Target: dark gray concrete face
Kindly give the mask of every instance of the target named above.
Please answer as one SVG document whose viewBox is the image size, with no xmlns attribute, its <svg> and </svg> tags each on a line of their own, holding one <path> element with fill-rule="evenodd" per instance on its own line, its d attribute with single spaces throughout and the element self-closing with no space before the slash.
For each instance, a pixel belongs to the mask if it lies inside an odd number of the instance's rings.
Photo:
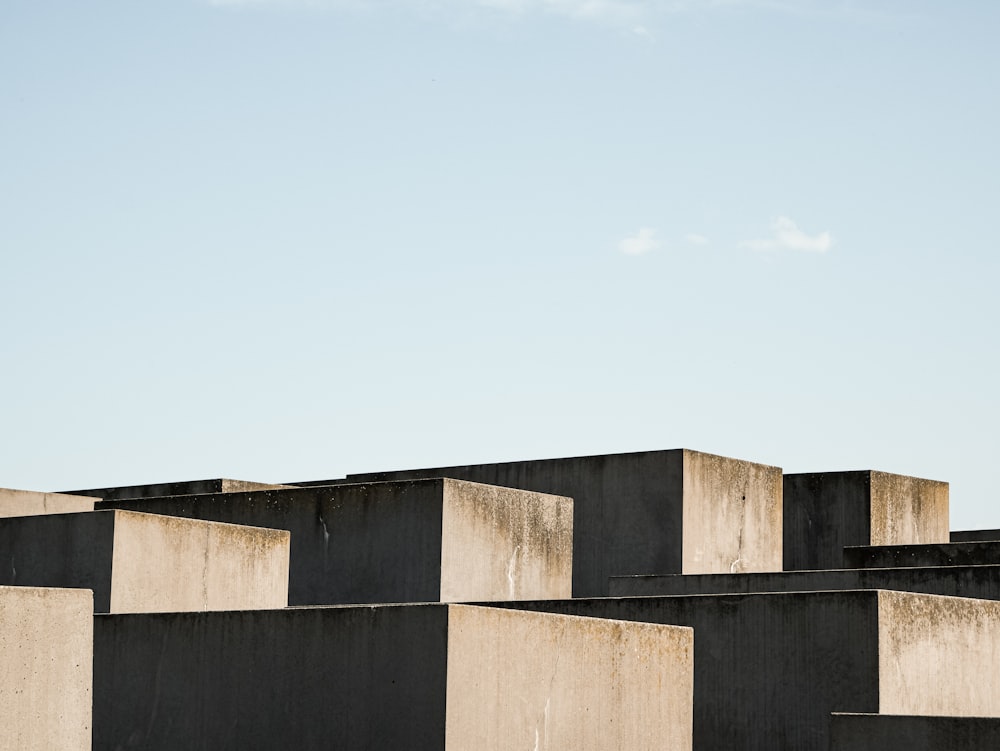
<svg viewBox="0 0 1000 751">
<path fill-rule="evenodd" d="M 923 567 L 890 569 L 841 569 L 837 570 L 683 576 L 675 575 L 627 577 L 612 577 L 609 586 L 612 596 L 655 596 L 771 592 L 794 592 L 880 589 L 994 600 L 1000 600 L 1000 565 L 975 566 Z"/>
<path fill-rule="evenodd" d="M 862 471 L 792 474 L 783 476 L 784 516 L 783 532 L 784 570 L 789 571 L 839 568 L 842 564 L 843 548 L 848 546 L 944 543 L 948 541 L 948 487 L 946 483 L 869 470 Z"/>
<path fill-rule="evenodd" d="M 94 635 L 94 748 L 160 751 L 284 748 L 308 751 L 324 749 L 407 749 L 438 751 L 444 748 L 448 617 L 447 606 L 410 606 L 394 608 L 325 608 L 243 612 L 96 616 Z"/>
<path fill-rule="evenodd" d="M 91 489 L 71 491 L 75 495 L 88 496 L 105 500 L 115 500 L 164 497 L 181 495 L 210 494 L 228 492 L 243 492 L 255 490 L 280 488 L 284 486 L 250 481 L 217 478 L 205 480 L 173 482 Z"/>
<path fill-rule="evenodd" d="M 864 546 L 844 548 L 844 568 L 882 568 L 992 565 L 1000 564 L 1000 541 L 983 541 L 979 542 L 949 543 L 936 545 Z"/>
<path fill-rule="evenodd" d="M 445 477 L 568 496 L 574 499 L 573 596 L 606 595 L 608 576 L 615 574 L 692 571 L 692 567 L 734 566 L 748 570 L 766 570 L 780 567 L 781 486 L 778 468 L 679 449 L 673 450 L 349 475 L 345 481 L 322 481 L 303 485 Z M 699 476 L 685 478 L 686 468 Z"/>
<path fill-rule="evenodd" d="M 907 716 L 868 714 L 848 714 L 834 713 L 831 718 L 831 738 L 830 751 L 996 751 L 1000 746 L 1000 718 Z"/>
<path fill-rule="evenodd" d="M 954 543 L 967 542 L 990 541 L 996 541 L 1000 540 L 1000 530 L 969 530 L 965 531 L 951 531 L 950 536 L 950 541 Z"/>
<path fill-rule="evenodd" d="M 257 491 L 98 502 L 97 508 L 115 508 L 291 531 L 288 605 L 397 602 L 437 602 L 440 591 L 441 569 L 443 480 Z"/>
<path fill-rule="evenodd" d="M 93 603 L 96 612 L 109 612 L 111 603 L 115 516 L 113 512 L 88 512 L 76 514 L 57 514 L 0 519 L 0 585 L 92 589 L 94 594 Z"/>
<path fill-rule="evenodd" d="M 879 704 L 878 592 L 827 592 L 809 593 L 615 599 L 589 599 L 554 602 L 510 603 L 507 607 L 593 617 L 689 626 L 694 627 L 694 699 L 693 748 L 697 751 L 721 749 L 755 751 L 828 751 L 830 712 L 877 712 Z"/>
</svg>

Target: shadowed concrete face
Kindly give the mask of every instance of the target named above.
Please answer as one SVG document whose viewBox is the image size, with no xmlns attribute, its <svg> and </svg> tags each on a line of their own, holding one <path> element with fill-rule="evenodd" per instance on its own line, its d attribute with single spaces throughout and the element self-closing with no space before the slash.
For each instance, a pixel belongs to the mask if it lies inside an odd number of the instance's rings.
<svg viewBox="0 0 1000 751">
<path fill-rule="evenodd" d="M 534 748 L 567 749 L 690 749 L 691 630 L 560 617 L 455 605 L 296 608 L 272 611 L 98 616 L 95 620 L 94 748 L 192 749 L 203 748 L 378 749 L 471 751 Z"/>
<path fill-rule="evenodd" d="M 255 490 L 283 488 L 287 486 L 252 481 L 219 478 L 206 480 L 173 482 L 79 490 L 70 492 L 80 495 L 93 497 L 105 500 L 121 500 L 211 493 L 244 492 Z"/>
<path fill-rule="evenodd" d="M 304 487 L 341 482 L 364 482 L 446 477 L 569 496 L 574 500 L 573 596 L 606 595 L 608 576 L 622 574 L 719 572 L 781 569 L 782 498 L 781 469 L 682 449 L 675 450 L 348 475 L 347 480 L 301 483 Z"/>
<path fill-rule="evenodd" d="M 517 597 L 549 598 L 569 596 L 571 583 L 573 519 L 571 498 L 451 480 L 430 480 L 359 484 L 98 503 L 98 507 L 130 508 L 163 514 L 287 530 L 291 532 L 289 603 L 295 605 L 509 599 L 512 591 Z"/>
<path fill-rule="evenodd" d="M 784 478 L 784 570 L 833 569 L 842 566 L 843 548 L 848 546 L 933 544 L 949 542 L 949 489 L 947 483 L 868 470 L 855 472 L 788 474 Z"/>
<path fill-rule="evenodd" d="M 979 542 L 949 543 L 930 545 L 871 546 L 844 547 L 844 568 L 880 568 L 991 565 L 1000 564 L 1000 541 L 977 541 Z"/>
<path fill-rule="evenodd" d="M 90 591 L 0 586 L 0 706 L 3 720 L 0 724 L 0 748 L 21 751 L 50 751 L 54 749 L 89 751 L 91 747 L 93 638 L 93 599 Z"/>
<path fill-rule="evenodd" d="M 88 497 L 54 493 L 48 493 L 0 488 L 0 517 L 10 517 L 92 511 L 94 507 L 94 500 Z"/>
<path fill-rule="evenodd" d="M 830 751 L 996 751 L 1000 746 L 1000 718 L 946 717 L 834 713 L 831 718 L 831 738 Z"/>
<path fill-rule="evenodd" d="M 141 612 L 161 610 L 188 610 L 284 607 L 287 603 L 289 533 L 123 511 L 94 512 L 0 519 L 0 546 L 5 558 L 0 569 L 0 584 L 53 587 L 79 587 L 94 590 L 93 603 L 98 612 Z"/>
</svg>

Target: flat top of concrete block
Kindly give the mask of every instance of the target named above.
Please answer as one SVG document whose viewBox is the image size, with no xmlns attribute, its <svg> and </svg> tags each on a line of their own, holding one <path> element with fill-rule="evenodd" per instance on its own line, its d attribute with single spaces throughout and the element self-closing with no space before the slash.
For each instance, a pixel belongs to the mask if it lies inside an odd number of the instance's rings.
<svg viewBox="0 0 1000 751">
<path fill-rule="evenodd" d="M 235 524 L 159 514 L 111 508 L 103 508 L 92 511 L 69 512 L 54 514 L 48 514 L 43 517 L 36 516 L 0 518 L 0 524 L 9 523 L 43 523 L 49 520 L 76 518 L 93 518 L 97 517 L 134 518 L 156 519 L 166 526 L 181 526 L 205 528 L 209 526 L 219 528 L 226 527 L 247 530 L 267 535 L 282 536 L 290 536 L 290 531 L 284 530 L 240 524 Z"/>
<path fill-rule="evenodd" d="M 284 486 L 277 484 L 227 478 L 211 478 L 200 480 L 191 480 L 84 489 L 63 492 L 105 499 L 119 499 L 157 498 L 165 496 L 184 495 L 224 492 L 238 492 L 256 489 L 279 488 Z"/>
</svg>

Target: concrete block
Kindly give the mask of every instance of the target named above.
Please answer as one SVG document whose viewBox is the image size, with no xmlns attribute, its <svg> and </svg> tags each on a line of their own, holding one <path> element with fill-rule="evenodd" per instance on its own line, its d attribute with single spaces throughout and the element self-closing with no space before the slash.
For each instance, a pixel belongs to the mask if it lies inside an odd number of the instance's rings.
<svg viewBox="0 0 1000 751">
<path fill-rule="evenodd" d="M 784 570 L 831 569 L 842 566 L 843 547 L 869 545 L 911 545 L 945 543 L 949 541 L 949 489 L 947 483 L 869 470 L 852 472 L 789 474 L 784 476 Z M 663 571 L 638 573 L 674 573 Z"/>
<path fill-rule="evenodd" d="M 50 493 L 0 488 L 0 518 L 7 517 L 25 516 L 93 511 L 94 506 L 94 499 L 89 497 L 55 493 Z"/>
<path fill-rule="evenodd" d="M 996 715 L 1000 709 L 1000 602 L 896 592 L 858 591 L 670 597 L 584 599 L 556 602 L 513 603 L 509 607 L 575 615 L 691 626 L 696 633 L 693 747 L 703 749 L 787 749 L 827 751 L 831 712 L 980 715 Z"/>
<path fill-rule="evenodd" d="M 289 601 L 291 605 L 564 598 L 571 595 L 573 519 L 571 498 L 454 480 L 436 480 L 359 484 L 97 503 L 99 508 L 110 507 L 140 509 L 162 514 L 289 530 L 291 534 Z"/>
<path fill-rule="evenodd" d="M 90 751 L 92 722 L 93 596 L 90 591 L 0 586 L 0 705 L 3 720 L 0 724 L 0 748 L 21 751 Z"/>
<path fill-rule="evenodd" d="M 368 750 L 384 749 L 505 751 L 509 749 L 691 749 L 692 632 L 686 629 L 454 605 L 297 608 L 275 611 L 97 616 L 95 620 L 95 748 L 191 749 L 268 748 Z"/>
<path fill-rule="evenodd" d="M 170 496 L 215 493 L 238 492 L 286 487 L 281 485 L 223 478 L 203 480 L 171 482 L 68 491 L 77 495 L 88 496 L 105 500 L 151 498 Z"/>
<path fill-rule="evenodd" d="M 950 541 L 954 543 L 967 542 L 990 541 L 996 541 L 1000 540 L 1000 530 L 969 530 L 965 531 L 952 531 L 950 534 Z"/>
<path fill-rule="evenodd" d="M 980 542 L 948 543 L 933 545 L 870 546 L 845 547 L 843 562 L 844 568 L 873 568 L 990 565 L 1000 564 L 1000 541 L 982 541 Z"/>
<path fill-rule="evenodd" d="M 1000 718 L 953 717 L 834 713 L 831 718 L 831 751 L 996 751 L 1000 746 Z"/>
<path fill-rule="evenodd" d="M 93 604 L 98 612 L 143 612 L 173 610 L 276 608 L 287 605 L 289 536 L 287 532 L 112 510 L 82 513 L 0 519 L 0 585 L 85 588 L 94 591 Z"/>
<path fill-rule="evenodd" d="M 347 482 L 385 481 L 432 477 L 447 477 L 570 496 L 574 499 L 573 596 L 606 595 L 608 576 L 620 574 L 724 572 L 782 570 L 782 488 L 779 468 L 687 450 L 675 450 L 348 475 Z M 335 480 L 302 485 L 327 484 Z"/>
</svg>

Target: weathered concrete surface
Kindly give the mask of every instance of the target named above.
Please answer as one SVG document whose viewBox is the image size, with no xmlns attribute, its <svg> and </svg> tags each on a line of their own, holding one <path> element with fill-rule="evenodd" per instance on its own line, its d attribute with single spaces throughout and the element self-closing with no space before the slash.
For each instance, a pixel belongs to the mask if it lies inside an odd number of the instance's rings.
<svg viewBox="0 0 1000 751">
<path fill-rule="evenodd" d="M 0 517 L 10 517 L 92 511 L 94 507 L 94 500 L 89 497 L 55 493 L 50 493 L 0 488 Z"/>
<path fill-rule="evenodd" d="M 659 596 L 769 592 L 788 592 L 886 589 L 931 594 L 1000 600 L 1000 565 L 942 567 L 918 567 L 891 569 L 827 570 L 724 575 L 613 577 L 608 585 L 613 596 Z"/>
<path fill-rule="evenodd" d="M 844 548 L 843 564 L 845 568 L 872 568 L 993 565 L 1000 564 L 1000 541 L 983 541 L 981 542 L 947 543 L 934 545 L 862 546 Z"/>
<path fill-rule="evenodd" d="M 50 589 L 0 586 L 0 748 L 21 751 L 90 751 L 92 719 L 93 612 L 92 593 L 85 590 Z"/>
<path fill-rule="evenodd" d="M 930 544 L 949 542 L 948 520 L 949 490 L 947 483 L 868 470 L 852 472 L 789 474 L 784 476 L 784 570 L 831 569 L 842 566 L 843 548 L 848 546 Z M 664 571 L 643 573 L 673 573 Z"/>
<path fill-rule="evenodd" d="M 879 595 L 879 712 L 887 714 L 999 717 L 1000 713 L 1000 602 L 883 591 Z"/>
<path fill-rule="evenodd" d="M 510 611 L 504 616 L 461 605 L 298 608 L 271 611 L 97 616 L 95 620 L 94 747 L 148 750 L 286 748 L 307 751 L 314 749 L 412 749 L 416 751 L 532 748 L 548 740 L 551 748 L 610 749 L 618 737 L 634 740 L 636 749 L 690 749 L 690 716 L 691 632 L 685 629 L 644 630 L 633 624 L 600 623 Z"/>
<path fill-rule="evenodd" d="M 827 750 L 829 741 L 830 712 L 934 714 L 997 714 L 1000 680 L 1000 629 L 995 621 L 1000 611 L 1000 603 L 899 592 L 855 591 L 636 598 L 610 598 L 508 604 L 504 607 L 577 615 L 690 626 L 695 630 L 695 696 L 693 736 L 695 749 Z"/>
<path fill-rule="evenodd" d="M 105 500 L 152 498 L 171 496 L 231 492 L 245 492 L 253 490 L 272 489 L 287 487 L 282 485 L 222 478 L 204 480 L 171 482 L 69 491 L 74 494 L 93 497 Z"/>
<path fill-rule="evenodd" d="M 950 541 L 954 543 L 965 542 L 990 541 L 996 541 L 1000 540 L 1000 530 L 969 530 L 965 531 L 952 531 L 950 534 Z"/>
<path fill-rule="evenodd" d="M 108 511 L 0 519 L 0 585 L 85 588 L 93 591 L 93 604 L 98 612 L 144 612 L 162 610 L 244 609 L 284 607 L 287 603 L 289 533 L 124 511 Z"/>
<path fill-rule="evenodd" d="M 510 749 L 688 749 L 692 748 L 693 638 L 690 629 L 488 608 L 458 607 L 451 610 L 449 624 L 446 748 L 491 751 Z"/>
<path fill-rule="evenodd" d="M 438 477 L 447 477 L 568 496 L 574 499 L 573 596 L 606 595 L 608 577 L 617 574 L 639 574 L 655 572 L 690 573 L 738 570 L 781 570 L 782 515 L 781 469 L 682 449 L 672 450 L 349 475 L 347 479 L 296 484 L 307 486 Z"/>
<path fill-rule="evenodd" d="M 455 480 L 428 480 L 287 489 L 97 503 L 98 508 L 128 508 L 169 515 L 288 530 L 291 534 L 289 603 L 294 605 L 508 599 L 512 591 L 519 598 L 552 598 L 569 596 L 571 583 L 573 519 L 571 499 L 536 492 L 497 488 Z"/>
<path fill-rule="evenodd" d="M 996 751 L 1000 746 L 1000 718 L 946 717 L 834 713 L 831 718 L 831 751 Z"/>
</svg>

